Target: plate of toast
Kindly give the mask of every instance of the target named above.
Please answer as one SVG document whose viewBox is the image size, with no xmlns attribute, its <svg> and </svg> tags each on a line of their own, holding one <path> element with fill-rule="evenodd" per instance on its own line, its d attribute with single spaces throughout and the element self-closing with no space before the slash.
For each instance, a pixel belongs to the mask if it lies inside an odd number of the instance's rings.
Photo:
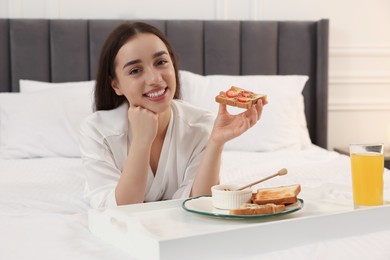
<svg viewBox="0 0 390 260">
<path fill-rule="evenodd" d="M 299 184 L 258 189 L 256 192 L 252 193 L 252 197 L 251 201 L 242 204 L 239 208 L 233 209 L 221 209 L 217 208 L 213 205 L 212 196 L 207 195 L 186 199 L 182 204 L 183 209 L 189 212 L 209 216 L 220 218 L 239 219 L 250 219 L 272 217 L 288 214 L 298 211 L 303 208 L 304 204 L 303 200 L 297 197 L 301 189 Z"/>
</svg>

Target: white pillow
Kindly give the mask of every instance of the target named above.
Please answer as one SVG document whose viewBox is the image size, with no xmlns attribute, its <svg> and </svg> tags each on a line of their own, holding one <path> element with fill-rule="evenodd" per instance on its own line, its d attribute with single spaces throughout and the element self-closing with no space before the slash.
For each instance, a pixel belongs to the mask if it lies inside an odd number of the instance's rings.
<svg viewBox="0 0 390 260">
<path fill-rule="evenodd" d="M 304 104 L 302 91 L 309 76 L 300 75 L 272 76 L 240 76 L 218 75 L 202 76 L 186 71 L 180 71 L 180 75 L 182 90 L 182 98 L 186 101 L 200 107 L 208 109 L 217 115 L 219 104 L 215 102 L 215 96 L 221 91 L 225 91 L 232 86 L 242 87 L 256 93 L 267 94 L 269 103 L 264 108 L 261 121 L 242 135 L 232 140 L 225 144 L 225 150 L 264 151 L 273 151 L 283 149 L 304 149 L 310 146 L 311 142 L 308 131 L 304 111 Z M 229 106 L 228 111 L 233 114 L 237 114 L 245 111 L 241 109 Z"/>
<path fill-rule="evenodd" d="M 93 95 L 94 84 L 90 83 L 82 86 L 77 85 L 70 85 L 66 87 L 58 87 L 27 93 L 0 93 L 0 158 L 4 158 L 8 159 L 15 158 L 54 157 L 79 157 L 79 126 L 82 120 L 87 116 L 92 113 Z"/>
<path fill-rule="evenodd" d="M 55 83 L 49 82 L 44 82 L 40 81 L 30 80 L 21 79 L 19 82 L 20 89 L 20 93 L 27 93 L 34 92 L 36 91 L 49 89 L 55 87 L 67 87 L 71 86 L 76 87 L 83 87 L 85 86 L 90 87 L 91 85 L 95 86 L 95 82 L 94 80 L 90 81 L 86 81 L 68 82 Z"/>
</svg>

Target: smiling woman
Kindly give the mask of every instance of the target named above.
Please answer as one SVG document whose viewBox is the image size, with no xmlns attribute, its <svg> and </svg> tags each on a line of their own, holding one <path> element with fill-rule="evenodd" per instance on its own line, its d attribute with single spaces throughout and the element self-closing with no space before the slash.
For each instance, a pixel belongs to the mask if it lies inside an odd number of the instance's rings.
<svg viewBox="0 0 390 260">
<path fill-rule="evenodd" d="M 140 54 L 145 52 L 146 50 L 142 44 L 149 43 L 149 38 L 157 38 L 148 45 L 150 48 L 157 47 L 163 48 L 163 50 L 159 49 L 154 53 L 151 53 L 153 59 L 157 59 L 163 55 L 171 60 L 174 71 L 176 82 L 176 88 L 174 98 L 180 98 L 180 84 L 178 78 L 177 59 L 173 49 L 163 33 L 154 27 L 144 23 L 125 23 L 120 25 L 110 33 L 101 51 L 100 60 L 97 75 L 97 82 L 95 96 L 95 110 L 108 110 L 116 108 L 126 100 L 124 96 L 116 94 L 110 86 L 114 82 L 119 83 L 114 79 L 126 72 L 132 75 L 140 71 L 136 65 L 140 66 L 141 63 Z M 134 41 L 135 44 L 126 43 L 131 38 L 139 38 L 143 38 L 139 41 Z M 118 76 L 117 71 L 118 62 L 121 62 L 122 67 Z M 160 46 L 149 46 L 154 43 Z"/>
<path fill-rule="evenodd" d="M 156 35 L 148 33 L 144 33 L 138 35 L 131 40 L 125 43 L 119 50 L 115 60 L 115 75 L 111 75 L 112 79 L 111 85 L 118 97 L 124 95 L 131 105 L 143 107 L 155 113 L 168 113 L 167 118 L 169 118 L 169 108 L 171 100 L 173 99 L 176 88 L 176 75 L 173 62 L 164 43 Z"/>
<path fill-rule="evenodd" d="M 219 183 L 219 176 L 222 150 L 226 142 L 244 133 L 259 121 L 264 103 L 260 100 L 249 109 L 236 115 L 229 114 L 225 104 L 220 104 L 217 117 L 207 110 L 201 109 L 180 100 L 180 86 L 176 56 L 165 35 L 156 28 L 146 23 L 125 23 L 120 25 L 108 36 L 101 53 L 95 92 L 95 113 L 88 117 L 81 127 L 81 151 L 87 179 L 86 196 L 94 208 L 108 207 L 113 206 L 210 194 L 212 186 Z"/>
</svg>

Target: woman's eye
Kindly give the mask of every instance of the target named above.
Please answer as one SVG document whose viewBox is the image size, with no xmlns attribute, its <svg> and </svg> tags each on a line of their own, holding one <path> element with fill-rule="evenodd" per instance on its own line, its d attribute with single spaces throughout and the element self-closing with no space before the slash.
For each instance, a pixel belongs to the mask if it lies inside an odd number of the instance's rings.
<svg viewBox="0 0 390 260">
<path fill-rule="evenodd" d="M 140 71 L 140 69 L 133 69 L 129 71 L 130 76 L 131 75 L 138 74 Z"/>
<path fill-rule="evenodd" d="M 157 65 L 163 65 L 167 63 L 169 61 L 163 60 L 159 60 L 157 63 Z"/>
</svg>

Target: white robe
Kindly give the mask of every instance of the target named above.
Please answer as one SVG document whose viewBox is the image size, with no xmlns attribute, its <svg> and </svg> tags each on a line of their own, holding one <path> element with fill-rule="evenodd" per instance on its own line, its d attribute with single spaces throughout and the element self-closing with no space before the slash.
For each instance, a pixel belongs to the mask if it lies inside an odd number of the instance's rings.
<svg viewBox="0 0 390 260">
<path fill-rule="evenodd" d="M 179 100 L 173 100 L 171 118 L 164 141 L 155 177 L 149 165 L 145 197 L 145 202 L 188 197 L 195 177 L 195 173 L 200 163 L 211 132 L 215 117 L 211 112 L 198 108 Z M 87 118 L 81 126 L 80 146 L 86 179 L 85 196 L 93 208 L 103 208 L 116 206 L 115 189 L 124 165 L 131 142 L 132 137 L 127 115 L 129 105 L 126 103 L 115 109 L 107 111 L 97 111 Z"/>
</svg>

